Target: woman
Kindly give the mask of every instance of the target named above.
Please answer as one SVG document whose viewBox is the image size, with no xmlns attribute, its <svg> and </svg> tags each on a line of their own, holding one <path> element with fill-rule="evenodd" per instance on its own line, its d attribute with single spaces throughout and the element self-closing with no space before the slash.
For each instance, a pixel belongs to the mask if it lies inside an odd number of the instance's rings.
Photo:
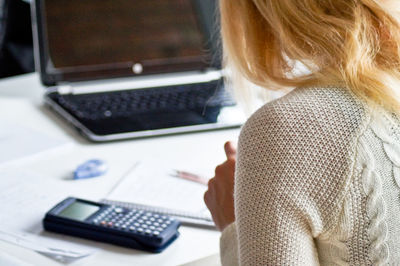
<svg viewBox="0 0 400 266">
<path fill-rule="evenodd" d="M 244 126 L 240 135 L 237 154 L 231 143 L 226 144 L 227 161 L 218 167 L 205 195 L 205 201 L 217 226 L 221 231 L 221 260 L 224 265 L 399 265 L 400 261 L 400 30 L 399 0 L 220 0 L 223 42 L 227 65 L 244 79 L 266 88 L 297 88 L 285 96 L 266 105 L 254 113 Z M 308 71 L 296 72 L 298 64 L 303 64 Z"/>
</svg>

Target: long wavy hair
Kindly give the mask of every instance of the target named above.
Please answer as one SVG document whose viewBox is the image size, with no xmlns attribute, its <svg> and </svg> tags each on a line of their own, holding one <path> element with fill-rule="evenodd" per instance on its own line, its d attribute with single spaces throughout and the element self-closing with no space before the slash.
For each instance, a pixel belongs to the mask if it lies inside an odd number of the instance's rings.
<svg viewBox="0 0 400 266">
<path fill-rule="evenodd" d="M 260 86 L 271 89 L 279 89 L 293 87 L 316 86 L 344 84 L 357 95 L 369 101 L 383 106 L 400 114 L 400 1 L 396 0 L 220 0 L 221 26 L 225 63 L 234 73 L 235 78 L 243 79 Z M 299 71 L 298 65 L 304 65 L 307 71 Z"/>
</svg>

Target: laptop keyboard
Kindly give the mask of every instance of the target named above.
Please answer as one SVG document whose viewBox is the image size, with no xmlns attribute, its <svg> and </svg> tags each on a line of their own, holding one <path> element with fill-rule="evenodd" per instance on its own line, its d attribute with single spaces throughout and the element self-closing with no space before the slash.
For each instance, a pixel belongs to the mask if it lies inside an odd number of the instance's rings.
<svg viewBox="0 0 400 266">
<path fill-rule="evenodd" d="M 67 110 L 79 118 L 89 120 L 95 120 L 113 118 L 120 118 L 147 113 L 177 112 L 191 110 L 198 112 L 208 107 L 219 107 L 230 106 L 235 104 L 229 93 L 226 92 L 221 84 L 222 80 L 217 80 L 212 82 L 197 84 L 189 84 L 170 86 L 159 88 L 150 88 L 121 91 L 102 93 L 71 95 L 65 95 L 55 94 L 52 98 Z"/>
</svg>

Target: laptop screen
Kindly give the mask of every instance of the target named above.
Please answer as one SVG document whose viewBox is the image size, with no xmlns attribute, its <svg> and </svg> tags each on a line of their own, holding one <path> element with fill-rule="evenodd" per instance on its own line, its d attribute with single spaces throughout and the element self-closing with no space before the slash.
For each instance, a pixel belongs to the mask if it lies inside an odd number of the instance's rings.
<svg viewBox="0 0 400 266">
<path fill-rule="evenodd" d="M 210 21 L 214 19 L 213 14 L 215 1 L 195 0 L 137 0 L 133 1 L 119 0 L 87 0 L 83 1 L 71 0 L 43 0 L 37 11 L 38 20 L 41 25 L 39 35 L 39 46 L 41 43 L 41 70 L 50 76 L 50 83 L 61 81 L 88 80 L 99 78 L 105 78 L 197 70 L 209 68 L 212 63 L 213 46 L 210 39 L 211 34 Z"/>
</svg>

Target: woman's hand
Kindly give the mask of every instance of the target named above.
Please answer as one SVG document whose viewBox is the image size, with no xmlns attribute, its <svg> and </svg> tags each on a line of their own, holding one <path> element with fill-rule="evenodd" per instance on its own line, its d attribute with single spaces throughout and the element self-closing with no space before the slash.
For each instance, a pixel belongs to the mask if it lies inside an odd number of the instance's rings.
<svg viewBox="0 0 400 266">
<path fill-rule="evenodd" d="M 215 177 L 209 180 L 208 185 L 208 189 L 204 195 L 204 200 L 210 212 L 218 230 L 223 231 L 225 227 L 235 221 L 233 192 L 234 190 L 234 178 L 236 159 L 236 149 L 232 142 L 226 142 L 224 147 L 227 158 L 225 162 L 215 168 Z"/>
</svg>

